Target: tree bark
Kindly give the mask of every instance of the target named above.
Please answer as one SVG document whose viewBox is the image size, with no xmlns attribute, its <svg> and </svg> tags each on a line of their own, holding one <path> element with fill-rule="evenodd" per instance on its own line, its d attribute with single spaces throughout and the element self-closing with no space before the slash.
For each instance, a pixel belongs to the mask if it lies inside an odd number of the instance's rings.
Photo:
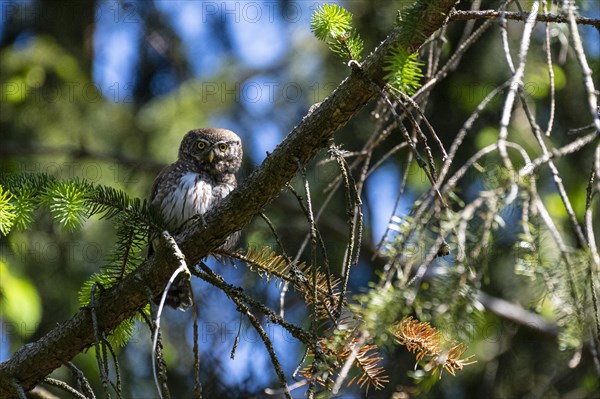
<svg viewBox="0 0 600 399">
<path fill-rule="evenodd" d="M 312 159 L 318 151 L 326 147 L 330 137 L 378 93 L 372 82 L 382 85 L 385 77 L 384 67 L 385 57 L 393 46 L 399 44 L 411 51 L 416 51 L 428 37 L 444 24 L 456 0 L 417 1 L 411 10 L 411 20 L 420 22 L 418 26 L 402 26 L 395 28 L 373 53 L 364 62 L 360 71 L 354 71 L 337 87 L 335 91 L 300 122 L 287 137 L 248 178 L 238 189 L 233 192 L 215 209 L 206 215 L 204 224 L 198 223 L 189 227 L 175 237 L 190 266 L 221 244 L 231 233 L 244 227 L 256 213 L 273 200 L 295 175 L 300 164 L 304 165 Z M 24 346 L 9 359 L 0 365 L 0 398 L 17 397 L 16 383 L 28 390 L 32 388 L 51 372 L 94 343 L 94 334 L 90 309 L 84 307 L 73 318 L 58 326 L 38 341 Z M 164 283 L 180 264 L 166 245 L 134 271 L 113 287 L 97 295 L 95 312 L 99 328 L 106 332 L 112 331 L 121 321 L 134 315 L 136 311 L 145 305 L 151 295 L 156 295 L 164 289 Z"/>
</svg>

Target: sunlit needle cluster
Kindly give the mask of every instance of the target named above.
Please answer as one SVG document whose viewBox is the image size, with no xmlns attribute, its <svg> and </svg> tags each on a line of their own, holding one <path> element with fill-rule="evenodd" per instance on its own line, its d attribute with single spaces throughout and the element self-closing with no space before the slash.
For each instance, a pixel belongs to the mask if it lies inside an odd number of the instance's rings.
<svg viewBox="0 0 600 399">
<path fill-rule="evenodd" d="M 415 353 L 417 361 L 424 360 L 428 362 L 426 369 L 429 370 L 434 374 L 439 370 L 440 380 L 444 369 L 454 376 L 456 371 L 462 370 L 464 366 L 476 363 L 476 361 L 470 361 L 475 355 L 462 359 L 461 358 L 468 348 L 462 343 L 453 342 L 449 345 L 442 337 L 439 330 L 429 325 L 429 323 L 416 320 L 409 316 L 405 318 L 393 327 L 393 333 L 396 338 L 398 343 L 405 346 L 410 352 Z M 449 346 L 451 348 L 446 350 L 444 348 Z"/>
</svg>

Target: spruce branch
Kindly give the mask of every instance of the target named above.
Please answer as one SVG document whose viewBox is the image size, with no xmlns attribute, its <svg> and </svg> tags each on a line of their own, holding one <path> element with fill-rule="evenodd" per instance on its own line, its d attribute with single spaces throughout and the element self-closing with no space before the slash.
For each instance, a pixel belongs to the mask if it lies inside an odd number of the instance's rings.
<svg viewBox="0 0 600 399">
<path fill-rule="evenodd" d="M 5 190 L 0 184 L 0 234 L 5 235 L 11 230 L 17 215 L 15 211 L 15 206 L 10 202 L 13 197 L 9 190 Z"/>
<path fill-rule="evenodd" d="M 336 304 L 340 302 L 340 295 L 337 289 L 340 283 L 339 279 L 331 278 L 328 273 L 324 273 L 315 265 L 307 265 L 306 263 L 288 262 L 282 255 L 278 255 L 267 246 L 260 248 L 251 248 L 245 253 L 239 252 L 218 251 L 218 253 L 243 262 L 247 264 L 249 269 L 268 281 L 275 279 L 292 285 L 304 298 L 307 305 L 312 305 L 316 303 L 316 314 L 321 318 L 329 318 L 334 321 L 333 312 Z M 311 277 L 312 273 L 316 274 L 316 302 Z"/>
<path fill-rule="evenodd" d="M 389 72 L 386 78 L 391 86 L 408 96 L 413 95 L 420 87 L 420 79 L 424 76 L 420 68 L 425 64 L 417 60 L 418 55 L 416 52 L 410 53 L 399 44 L 391 52 L 387 59 L 387 64 L 384 69 Z"/>
<path fill-rule="evenodd" d="M 315 35 L 320 40 L 325 41 L 329 38 L 336 38 L 345 34 L 351 28 L 352 14 L 347 10 L 335 4 L 324 4 L 315 11 L 312 17 L 311 24 L 311 29 Z"/>
<path fill-rule="evenodd" d="M 244 183 L 213 210 L 205 215 L 206 226 L 190 225 L 174 238 L 189 262 L 194 262 L 206 256 L 225 241 L 230 234 L 244 227 L 254 215 L 258 213 L 280 193 L 285 184 L 295 176 L 298 169 L 298 160 L 304 165 L 328 145 L 329 138 L 378 93 L 369 82 L 364 80 L 361 74 L 350 74 L 329 97 L 299 123 L 288 136 L 247 179 Z M 8 360 L 0 364 L 0 397 L 16 397 L 20 386 L 31 389 L 56 368 L 67 362 L 94 342 L 94 336 L 90 312 L 84 308 L 67 321 L 56 327 L 39 340 L 21 348 Z M 96 302 L 96 315 L 99 328 L 106 332 L 111 331 L 124 320 L 132 316 L 147 303 L 149 291 L 156 295 L 164 289 L 164 283 L 180 264 L 166 245 L 160 245 L 155 254 L 101 295 Z M 420 25 L 410 27 L 410 33 L 404 25 L 394 29 L 385 40 L 362 64 L 363 73 L 372 81 L 383 82 L 385 74 L 383 70 L 384 59 L 392 47 L 402 40 L 402 45 L 410 51 L 416 51 L 428 36 L 441 27 L 456 0 L 439 0 L 435 1 L 417 1 L 410 8 L 411 17 L 420 21 Z"/>
<path fill-rule="evenodd" d="M 46 204 L 55 220 L 63 227 L 67 230 L 72 231 L 80 227 L 83 222 L 86 218 L 88 209 L 85 199 L 87 188 L 85 184 L 79 184 L 79 181 L 72 184 L 69 182 L 56 181 L 49 186 L 44 194 Z"/>
<path fill-rule="evenodd" d="M 317 39 L 326 42 L 332 51 L 341 57 L 348 60 L 360 60 L 360 55 L 363 49 L 363 42 L 358 33 L 352 26 L 352 14 L 347 10 L 335 4 L 323 4 L 313 14 L 311 20 L 311 29 Z"/>
</svg>

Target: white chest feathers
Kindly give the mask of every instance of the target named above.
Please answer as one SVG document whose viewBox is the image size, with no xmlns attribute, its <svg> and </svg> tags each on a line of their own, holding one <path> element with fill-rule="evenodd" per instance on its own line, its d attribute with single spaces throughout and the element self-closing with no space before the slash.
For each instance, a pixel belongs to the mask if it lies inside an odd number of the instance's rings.
<svg viewBox="0 0 600 399">
<path fill-rule="evenodd" d="M 170 229 L 175 229 L 195 215 L 203 214 L 207 211 L 232 191 L 234 187 L 227 184 L 216 184 L 205 180 L 198 173 L 188 172 L 182 176 L 177 188 L 164 197 L 160 207 L 162 213 L 166 219 Z"/>
</svg>

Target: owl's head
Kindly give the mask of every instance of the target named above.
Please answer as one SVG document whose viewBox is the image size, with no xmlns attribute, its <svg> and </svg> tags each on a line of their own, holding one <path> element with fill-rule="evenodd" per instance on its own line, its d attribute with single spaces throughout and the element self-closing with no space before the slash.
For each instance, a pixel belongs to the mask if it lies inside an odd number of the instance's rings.
<svg viewBox="0 0 600 399">
<path fill-rule="evenodd" d="M 181 143 L 179 151 L 179 160 L 189 166 L 195 171 L 202 171 L 217 177 L 223 174 L 230 173 L 235 173 L 241 165 L 243 152 L 241 141 L 238 135 L 231 131 L 226 129 L 214 128 L 204 128 L 189 131 L 184 137 Z"/>
</svg>

